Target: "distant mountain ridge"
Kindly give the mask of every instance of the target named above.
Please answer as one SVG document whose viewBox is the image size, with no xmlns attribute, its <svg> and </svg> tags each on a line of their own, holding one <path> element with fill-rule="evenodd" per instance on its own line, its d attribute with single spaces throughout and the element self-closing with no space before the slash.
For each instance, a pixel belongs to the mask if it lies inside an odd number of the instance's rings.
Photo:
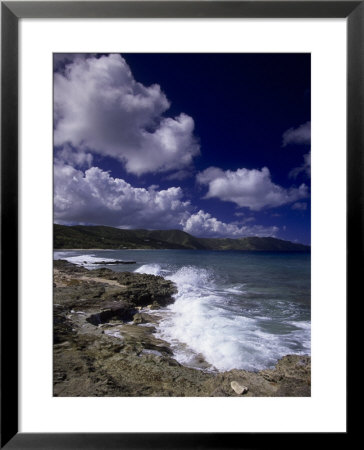
<svg viewBox="0 0 364 450">
<path fill-rule="evenodd" d="M 54 224 L 54 249 L 121 249 L 125 248 L 132 249 L 188 249 L 211 250 L 234 250 L 259 251 L 310 252 L 310 246 L 294 243 L 287 241 L 270 237 L 247 237 L 234 239 L 230 238 L 198 238 L 180 230 L 155 230 L 137 229 L 133 230 L 121 229 L 105 226 L 85 226 L 81 225 L 69 226 Z"/>
</svg>

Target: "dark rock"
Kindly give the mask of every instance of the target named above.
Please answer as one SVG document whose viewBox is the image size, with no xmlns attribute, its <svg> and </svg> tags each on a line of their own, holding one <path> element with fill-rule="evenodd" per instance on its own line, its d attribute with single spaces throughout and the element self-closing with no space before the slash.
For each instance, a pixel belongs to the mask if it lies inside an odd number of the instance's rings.
<svg viewBox="0 0 364 450">
<path fill-rule="evenodd" d="M 61 270 L 66 273 L 82 273 L 89 272 L 84 267 L 73 264 L 65 260 L 55 260 L 53 261 L 53 265 L 54 269 L 58 269 Z"/>
<path fill-rule="evenodd" d="M 58 344 L 67 341 L 69 337 L 75 334 L 73 330 L 73 325 L 71 321 L 67 317 L 66 311 L 61 307 L 55 305 L 53 315 L 53 343 Z"/>
<path fill-rule="evenodd" d="M 147 274 L 143 274 L 126 272 L 114 274 L 111 277 L 127 288 L 123 294 L 124 298 L 126 298 L 137 306 L 143 307 L 156 302 L 157 307 L 166 306 L 174 302 L 173 296 L 177 291 L 175 284 L 170 281 L 166 280 L 161 277 Z"/>
<path fill-rule="evenodd" d="M 109 305 L 103 305 L 103 310 L 97 313 L 91 315 L 86 318 L 88 322 L 94 325 L 102 324 L 110 321 L 111 320 L 119 320 L 123 322 L 128 322 L 132 320 L 136 310 L 130 303 L 124 302 L 120 302 Z"/>
</svg>

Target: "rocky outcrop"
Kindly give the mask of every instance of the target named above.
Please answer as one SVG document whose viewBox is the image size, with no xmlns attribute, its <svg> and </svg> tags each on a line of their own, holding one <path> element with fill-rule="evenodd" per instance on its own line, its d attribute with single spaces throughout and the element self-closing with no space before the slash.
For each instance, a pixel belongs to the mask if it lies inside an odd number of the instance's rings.
<svg viewBox="0 0 364 450">
<path fill-rule="evenodd" d="M 54 261 L 54 396 L 268 396 L 310 396 L 310 358 L 306 356 L 288 355 L 279 361 L 274 369 L 257 372 L 234 370 L 222 373 L 213 372 L 201 354 L 195 358 L 201 370 L 185 367 L 174 359 L 173 351 L 168 343 L 155 336 L 156 327 L 161 317 L 158 313 L 159 308 L 172 302 L 176 287 L 172 282 L 157 276 L 126 272 L 117 273 L 105 268 L 90 270 L 62 261 Z"/>
<path fill-rule="evenodd" d="M 86 320 L 90 323 L 94 325 L 98 325 L 108 323 L 113 320 L 117 320 L 121 322 L 127 322 L 132 320 L 134 316 L 137 311 L 134 306 L 130 303 L 125 301 L 120 301 L 108 304 L 104 304 L 99 312 L 94 313 L 87 316 Z"/>
<path fill-rule="evenodd" d="M 128 261 L 120 260 L 116 260 L 114 261 L 103 261 L 93 262 L 93 264 L 100 265 L 110 265 L 127 264 L 136 264 L 136 261 Z"/>
</svg>

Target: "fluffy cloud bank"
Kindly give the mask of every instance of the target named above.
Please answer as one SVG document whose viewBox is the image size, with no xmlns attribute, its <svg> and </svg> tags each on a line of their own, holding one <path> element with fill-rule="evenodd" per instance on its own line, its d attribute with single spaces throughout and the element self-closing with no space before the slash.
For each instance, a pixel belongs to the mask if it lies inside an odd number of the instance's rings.
<svg viewBox="0 0 364 450">
<path fill-rule="evenodd" d="M 131 71 L 125 60 L 118 53 L 100 57 L 77 57 L 66 65 L 64 70 L 54 73 L 54 117 L 55 121 L 54 140 L 55 146 L 64 146 L 69 144 L 85 153 L 90 152 L 112 157 L 123 163 L 128 172 L 139 175 L 149 172 L 164 172 L 191 166 L 193 158 L 199 153 L 199 146 L 193 134 L 195 121 L 189 116 L 182 113 L 174 118 L 164 116 L 170 105 L 168 99 L 157 84 L 147 87 L 135 80 Z"/>
<path fill-rule="evenodd" d="M 311 122 L 309 121 L 301 125 L 296 128 L 291 128 L 287 130 L 283 133 L 282 140 L 282 146 L 284 147 L 290 144 L 310 144 L 311 140 Z"/>
<path fill-rule="evenodd" d="M 275 236 L 279 229 L 280 228 L 274 226 L 270 227 L 265 227 L 257 225 L 251 226 L 239 226 L 235 224 L 229 224 L 222 222 L 211 216 L 212 215 L 201 210 L 196 213 L 191 215 L 185 223 L 183 230 L 197 237 L 227 237 L 236 238 L 246 236 Z"/>
<path fill-rule="evenodd" d="M 64 163 L 58 161 L 54 168 L 54 217 L 56 223 L 68 224 L 72 223 L 87 224 L 99 224 L 123 228 L 169 229 L 174 228 L 181 229 L 197 236 L 214 237 L 239 237 L 252 235 L 273 236 L 279 229 L 275 227 L 250 226 L 239 226 L 235 224 L 228 224 L 218 220 L 209 214 L 201 210 L 195 213 L 189 201 L 183 201 L 183 193 L 181 187 L 171 187 L 167 189 L 158 191 L 156 186 L 151 186 L 147 189 L 134 187 L 122 179 L 114 178 L 108 173 L 96 167 L 91 167 L 84 172 Z"/>
<path fill-rule="evenodd" d="M 57 223 L 83 223 L 108 225 L 118 227 L 131 228 L 154 227 L 152 228 L 180 227 L 180 223 L 186 220 L 189 216 L 190 203 L 181 200 L 183 195 L 182 189 L 178 187 L 172 187 L 165 190 L 156 191 L 153 186 L 148 189 L 134 187 L 122 179 L 111 177 L 109 173 L 94 166 L 84 172 L 65 164 L 56 164 L 54 170 L 54 215 Z"/>
<path fill-rule="evenodd" d="M 214 167 L 210 167 L 197 175 L 197 181 L 201 184 L 208 186 L 208 191 L 205 198 L 210 198 L 215 197 L 221 200 L 233 202 L 240 207 L 247 207 L 254 211 L 260 210 L 264 208 L 271 208 L 295 202 L 308 196 L 308 189 L 305 184 L 301 184 L 298 188 L 294 187 L 286 189 L 272 182 L 269 169 L 265 166 L 260 170 L 250 170 L 243 168 L 236 171 L 227 171 Z"/>
</svg>

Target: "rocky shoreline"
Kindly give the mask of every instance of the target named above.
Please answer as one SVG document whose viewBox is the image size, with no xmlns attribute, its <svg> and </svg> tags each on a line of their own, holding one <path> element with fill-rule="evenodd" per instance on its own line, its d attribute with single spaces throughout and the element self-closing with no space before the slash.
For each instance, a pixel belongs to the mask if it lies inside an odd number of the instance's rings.
<svg viewBox="0 0 364 450">
<path fill-rule="evenodd" d="M 311 372 L 310 356 L 288 355 L 279 360 L 275 368 L 254 372 L 236 370 L 220 373 L 203 370 L 209 366 L 200 355 L 198 363 L 200 370 L 183 366 L 173 358 L 173 351 L 167 342 L 157 338 L 154 334 L 159 319 L 157 310 L 173 302 L 176 287 L 173 283 L 158 276 L 126 272 L 115 272 L 106 268 L 89 270 L 62 260 L 55 260 L 54 265 L 54 300 L 53 396 L 186 396 L 190 397 L 201 396 L 310 396 Z"/>
</svg>

